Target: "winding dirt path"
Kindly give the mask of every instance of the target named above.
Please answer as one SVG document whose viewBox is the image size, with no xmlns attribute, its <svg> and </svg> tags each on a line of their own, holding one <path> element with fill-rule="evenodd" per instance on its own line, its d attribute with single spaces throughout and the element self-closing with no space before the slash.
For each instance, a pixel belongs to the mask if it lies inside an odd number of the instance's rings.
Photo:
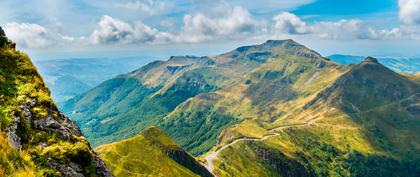
<svg viewBox="0 0 420 177">
<path fill-rule="evenodd" d="M 229 143 L 222 146 L 214 152 L 211 153 L 206 156 L 205 158 L 207 162 L 207 164 L 204 164 L 205 168 L 216 177 L 218 176 L 214 174 L 214 161 L 220 153 L 222 151 L 228 147 L 233 145 L 241 141 L 263 141 L 275 136 L 277 136 L 280 134 L 275 132 L 278 130 L 292 127 L 305 126 L 309 125 L 313 125 L 315 122 L 312 120 L 305 123 L 299 123 L 286 125 L 282 125 L 273 129 L 272 129 L 268 131 L 273 133 L 271 134 L 266 135 L 261 138 L 250 138 L 246 137 L 237 139 Z"/>
</svg>

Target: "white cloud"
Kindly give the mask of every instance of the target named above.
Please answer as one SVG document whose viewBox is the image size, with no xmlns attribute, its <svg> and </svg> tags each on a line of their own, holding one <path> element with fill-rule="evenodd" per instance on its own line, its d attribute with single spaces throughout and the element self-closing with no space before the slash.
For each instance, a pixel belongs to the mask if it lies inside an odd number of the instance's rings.
<svg viewBox="0 0 420 177">
<path fill-rule="evenodd" d="M 306 23 L 301 20 L 300 18 L 295 15 L 288 12 L 284 12 L 280 14 L 273 17 L 272 20 L 275 22 L 274 27 L 275 31 L 278 32 L 290 34 L 305 34 L 309 32 L 309 29 Z"/>
<path fill-rule="evenodd" d="M 339 39 L 343 40 L 354 39 L 379 39 L 381 36 L 373 29 L 368 27 L 360 20 L 350 19 L 352 20 L 342 20 L 335 22 L 320 22 L 316 23 L 311 26 L 311 33 L 315 34 L 321 38 L 330 39 Z"/>
<path fill-rule="evenodd" d="M 74 41 L 75 39 L 71 37 L 62 35 L 48 30 L 44 27 L 40 25 L 36 24 L 28 23 L 19 23 L 14 22 L 10 23 L 7 23 L 4 28 L 7 36 L 12 40 L 18 44 L 16 45 L 26 48 L 44 48 L 49 47 L 55 45 L 62 45 Z"/>
<path fill-rule="evenodd" d="M 309 24 L 305 22 L 295 15 L 287 12 L 284 12 L 272 18 L 274 22 L 273 32 L 276 36 L 295 35 L 304 35 L 310 37 L 319 39 L 340 40 L 351 40 L 355 39 L 366 40 L 371 40 L 390 39 L 399 38 L 403 37 L 401 28 L 395 28 L 390 30 L 384 29 L 376 29 L 371 27 L 362 21 L 355 19 L 345 19 L 331 22 L 325 21 L 316 22 Z"/>
<path fill-rule="evenodd" d="M 137 1 L 133 1 L 125 3 L 120 3 L 116 5 L 119 7 L 120 7 L 132 10 L 139 10 L 144 12 L 150 15 L 154 15 L 160 12 L 161 12 L 165 11 L 168 7 L 168 6 L 165 2 L 157 0 L 139 0 Z"/>
<path fill-rule="evenodd" d="M 208 41 L 222 38 L 235 39 L 241 38 L 245 36 L 257 35 L 266 30 L 266 26 L 264 21 L 259 21 L 253 18 L 249 12 L 246 9 L 236 6 L 227 9 L 224 14 L 220 14 L 216 17 L 212 17 L 201 13 L 193 14 L 195 15 L 188 14 L 184 16 L 184 22 L 178 41 L 183 42 L 197 42 Z"/>
<path fill-rule="evenodd" d="M 406 25 L 415 25 L 420 24 L 420 0 L 399 0 L 399 5 L 400 9 L 399 14 L 399 18 L 402 23 Z"/>
<path fill-rule="evenodd" d="M 160 43 L 169 41 L 172 37 L 170 33 L 161 32 L 156 29 L 146 25 L 139 21 L 133 26 L 123 21 L 113 18 L 109 16 L 105 15 L 101 19 L 98 23 L 96 28 L 93 32 L 91 36 L 91 43 L 96 44 L 113 44 L 117 43 L 128 44 L 154 43 Z"/>
<path fill-rule="evenodd" d="M 397 28 L 387 29 L 378 29 L 361 20 L 355 19 L 346 19 L 335 21 L 327 21 L 307 22 L 296 15 L 288 12 L 283 12 L 272 17 L 270 22 L 263 19 L 258 19 L 251 14 L 247 9 L 239 6 L 232 6 L 224 4 L 215 8 L 211 8 L 204 11 L 184 15 L 183 20 L 180 25 L 171 19 L 161 21 L 160 24 L 164 31 L 154 27 L 145 24 L 141 21 L 125 21 L 106 15 L 103 16 L 96 24 L 93 31 L 84 36 L 74 37 L 62 35 L 60 28 L 48 28 L 39 24 L 27 23 L 8 23 L 4 28 L 8 36 L 17 43 L 19 47 L 30 48 L 46 48 L 54 46 L 109 45 L 115 44 L 134 45 L 152 44 L 175 43 L 200 43 L 229 40 L 234 41 L 241 41 L 246 40 L 251 41 L 272 38 L 291 38 L 299 36 L 309 40 L 315 39 L 336 40 L 388 40 L 411 39 L 420 40 L 420 28 L 414 24 L 420 22 L 420 16 L 416 14 L 420 6 L 412 5 L 419 0 L 400 0 L 400 8 L 401 6 L 400 19 L 405 24 Z M 147 4 L 157 3 L 157 1 L 146 0 L 144 1 L 133 1 L 132 8 L 144 10 L 148 8 L 138 3 L 143 2 Z M 404 7 L 411 3 L 410 7 Z M 403 1 L 407 4 L 401 5 Z"/>
</svg>

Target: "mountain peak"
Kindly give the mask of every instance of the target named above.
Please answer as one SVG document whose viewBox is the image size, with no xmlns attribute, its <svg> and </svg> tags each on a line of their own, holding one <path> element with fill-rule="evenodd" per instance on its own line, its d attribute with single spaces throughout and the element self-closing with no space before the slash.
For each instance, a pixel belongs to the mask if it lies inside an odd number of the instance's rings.
<svg viewBox="0 0 420 177">
<path fill-rule="evenodd" d="M 366 57 L 362 63 L 374 63 L 379 64 L 379 63 L 378 59 L 377 59 L 373 57 L 368 56 L 367 59 Z"/>
<path fill-rule="evenodd" d="M 300 45 L 300 44 L 291 39 L 286 39 L 284 40 L 267 40 L 264 44 L 278 45 L 285 44 L 293 44 Z"/>
<path fill-rule="evenodd" d="M 148 136 L 156 136 L 165 135 L 166 137 L 166 133 L 160 129 L 154 126 L 152 126 L 150 127 L 145 129 L 143 133 L 143 135 Z"/>
<path fill-rule="evenodd" d="M 310 49 L 305 46 L 298 43 L 291 39 L 286 39 L 284 40 L 268 40 L 265 42 L 261 44 L 257 45 L 243 46 L 236 49 L 223 55 L 228 56 L 235 58 L 243 58 L 245 54 L 246 55 L 250 53 L 256 53 L 260 54 L 264 53 L 273 56 L 285 54 L 303 57 L 321 59 L 325 59 L 318 53 Z"/>
</svg>

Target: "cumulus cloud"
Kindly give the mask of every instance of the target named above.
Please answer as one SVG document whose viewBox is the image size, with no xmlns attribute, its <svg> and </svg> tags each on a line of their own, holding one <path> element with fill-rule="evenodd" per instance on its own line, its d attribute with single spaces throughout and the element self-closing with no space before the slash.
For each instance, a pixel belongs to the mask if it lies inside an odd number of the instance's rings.
<svg viewBox="0 0 420 177">
<path fill-rule="evenodd" d="M 380 32 L 365 25 L 361 20 L 352 19 L 350 20 L 342 20 L 335 22 L 320 22 L 316 23 L 311 26 L 311 33 L 315 34 L 321 38 L 328 39 L 339 39 L 343 40 L 354 39 L 379 39 L 383 37 L 383 36 Z"/>
<path fill-rule="evenodd" d="M 184 16 L 184 22 L 178 41 L 185 42 L 199 42 L 223 38 L 233 39 L 237 39 L 246 36 L 252 35 L 256 35 L 266 30 L 265 24 L 263 21 L 259 21 L 253 18 L 249 12 L 249 11 L 241 7 L 236 6 L 228 9 L 223 14 L 216 17 L 212 17 L 201 13 L 193 14 L 195 15 L 188 14 Z"/>
<path fill-rule="evenodd" d="M 266 23 L 252 18 L 251 14 L 246 9 L 239 7 L 231 7 L 222 14 L 218 14 L 216 17 L 202 13 L 190 14 L 185 15 L 183 19 L 183 24 L 179 32 L 165 32 L 149 26 L 141 22 L 137 22 L 134 26 L 121 20 L 115 19 L 109 16 L 103 16 L 98 23 L 96 28 L 90 37 L 93 44 L 110 44 L 117 43 L 130 44 L 153 43 L 167 43 L 171 42 L 176 43 L 192 43 L 203 42 L 220 39 L 239 39 L 243 37 L 259 35 L 263 32 L 266 32 Z"/>
<path fill-rule="evenodd" d="M 364 23 L 363 21 L 355 19 L 344 19 L 342 20 L 329 22 L 325 21 L 316 22 L 309 24 L 305 22 L 295 15 L 287 12 L 284 12 L 274 17 L 273 16 L 274 25 L 273 30 L 275 35 L 305 35 L 322 39 L 338 40 L 365 39 L 373 40 L 386 39 L 401 37 L 402 32 L 400 28 L 395 28 L 390 30 L 380 29 L 375 29 Z"/>
<path fill-rule="evenodd" d="M 406 25 L 415 25 L 420 24 L 420 0 L 399 0 L 399 7 L 400 9 L 399 14 L 399 18 L 402 23 Z"/>
<path fill-rule="evenodd" d="M 44 48 L 49 47 L 55 45 L 62 45 L 66 43 L 69 43 L 75 40 L 74 38 L 50 31 L 46 28 L 42 26 L 37 24 L 27 23 L 20 23 L 12 22 L 5 25 L 4 29 L 8 37 L 14 41 L 20 46 L 24 48 Z"/>
<path fill-rule="evenodd" d="M 115 19 L 109 16 L 105 15 L 101 19 L 98 23 L 96 28 L 93 32 L 90 38 L 93 44 L 113 44 L 117 43 L 128 44 L 154 43 L 158 43 L 168 41 L 172 38 L 171 34 L 163 32 L 144 24 L 139 21 L 133 26 L 121 20 Z"/>
<path fill-rule="evenodd" d="M 274 29 L 278 32 L 290 34 L 305 34 L 309 32 L 309 30 L 308 25 L 295 15 L 288 12 L 284 12 L 280 14 L 273 17 L 272 19 L 275 23 L 274 25 Z"/>
<path fill-rule="evenodd" d="M 124 3 L 120 3 L 116 5 L 119 7 L 120 7 L 133 10 L 139 10 L 151 15 L 154 15 L 158 13 L 166 10 L 168 6 L 165 2 L 156 0 L 141 0 L 143 1 L 137 0 L 139 1 L 135 1 Z"/>
<path fill-rule="evenodd" d="M 44 48 L 54 46 L 85 45 L 110 45 L 114 44 L 133 45 L 175 43 L 195 43 L 225 40 L 264 39 L 273 38 L 288 38 L 296 36 L 303 36 L 309 39 L 344 40 L 383 40 L 406 39 L 420 39 L 420 30 L 416 24 L 420 23 L 420 14 L 416 16 L 420 8 L 418 4 L 419 0 L 400 0 L 400 19 L 403 24 L 399 27 L 388 29 L 382 29 L 374 28 L 364 21 L 356 19 L 346 19 L 335 21 L 328 21 L 306 22 L 296 15 L 289 12 L 283 12 L 272 17 L 270 21 L 255 18 L 247 9 L 237 6 L 224 6 L 213 11 L 199 12 L 184 15 L 181 25 L 177 27 L 175 22 L 167 20 L 160 23 L 168 31 L 163 31 L 143 23 L 142 21 L 128 22 L 106 15 L 103 16 L 96 24 L 94 30 L 85 36 L 73 37 L 67 36 L 38 24 L 28 23 L 8 23 L 4 28 L 7 34 L 12 40 L 16 41 L 19 47 L 30 48 Z M 143 2 L 149 3 L 149 7 L 154 7 L 150 4 L 156 1 L 134 1 L 131 8 L 142 9 L 147 11 L 147 7 L 138 3 Z"/>
</svg>

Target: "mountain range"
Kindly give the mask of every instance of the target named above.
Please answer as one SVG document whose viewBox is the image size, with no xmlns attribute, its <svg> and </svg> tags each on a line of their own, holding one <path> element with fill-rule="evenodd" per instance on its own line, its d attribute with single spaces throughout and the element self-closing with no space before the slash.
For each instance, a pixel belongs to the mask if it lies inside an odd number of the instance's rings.
<svg viewBox="0 0 420 177">
<path fill-rule="evenodd" d="M 66 59 L 44 60 L 35 61 L 34 63 L 45 80 L 46 84 L 51 90 L 53 100 L 58 103 L 61 103 L 80 94 L 81 94 L 98 85 L 102 82 L 108 79 L 133 70 L 155 59 L 152 57 L 123 57 L 119 58 L 72 58 Z"/>
<path fill-rule="evenodd" d="M 163 169 L 150 172 L 138 170 L 156 167 L 161 161 L 173 166 L 178 176 L 194 173 L 189 165 L 183 165 L 167 154 L 167 142 L 183 152 L 183 159 L 190 159 L 193 155 L 213 176 L 415 176 L 420 173 L 420 78 L 419 74 L 398 73 L 382 65 L 380 60 L 368 56 L 357 64 L 341 65 L 292 40 L 270 40 L 262 44 L 242 47 L 220 55 L 199 57 L 189 56 L 175 56 L 166 61 L 158 61 L 150 63 L 132 72 L 118 76 L 104 82 L 85 93 L 67 101 L 62 105 L 62 110 L 77 122 L 85 136 L 94 146 L 98 146 L 99 153 L 117 176 L 143 175 L 152 174 L 165 176 Z M 162 156 L 162 160 L 156 159 L 146 164 L 137 163 L 130 160 L 143 159 L 150 161 L 150 157 L 143 156 L 150 153 Z M 153 132 L 165 131 L 169 137 L 153 139 L 166 133 L 150 133 L 149 126 L 154 126 Z M 123 164 L 139 164 L 133 168 Z"/>
<path fill-rule="evenodd" d="M 413 73 L 417 73 L 420 72 L 420 58 L 400 57 L 377 57 L 378 61 L 385 66 L 397 72 Z M 341 55 L 338 54 L 334 55 L 332 55 L 327 57 L 327 58 L 332 59 L 331 60 L 341 64 L 357 64 L 363 61 L 366 57 L 366 56 Z"/>
</svg>

